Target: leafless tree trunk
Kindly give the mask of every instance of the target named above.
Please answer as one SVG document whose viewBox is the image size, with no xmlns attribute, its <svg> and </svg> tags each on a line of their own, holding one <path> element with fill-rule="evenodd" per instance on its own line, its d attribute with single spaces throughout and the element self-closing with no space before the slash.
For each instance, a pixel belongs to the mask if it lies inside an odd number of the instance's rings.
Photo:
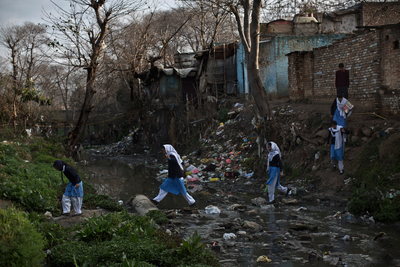
<svg viewBox="0 0 400 267">
<path fill-rule="evenodd" d="M 95 85 L 96 77 L 97 73 L 105 47 L 104 41 L 110 25 L 110 21 L 119 18 L 136 10 L 143 4 L 139 1 L 117 0 L 70 0 L 71 11 L 66 11 L 59 7 L 53 2 L 58 8 L 58 15 L 55 16 L 45 12 L 47 18 L 59 32 L 66 42 L 66 47 L 56 41 L 51 44 L 64 52 L 70 65 L 87 70 L 86 88 L 85 97 L 78 121 L 74 129 L 69 133 L 65 143 L 67 147 L 71 150 L 77 145 L 81 138 L 90 114 L 93 108 L 92 99 L 96 92 Z M 83 31 L 87 32 L 87 37 L 82 33 Z M 63 18 L 60 21 L 59 17 Z"/>
<path fill-rule="evenodd" d="M 270 116 L 271 113 L 267 96 L 267 94 L 261 80 L 259 73 L 259 68 L 258 64 L 259 54 L 260 20 L 261 0 L 253 0 L 253 3 L 251 7 L 250 0 L 241 1 L 244 12 L 243 24 L 242 24 L 239 12 L 239 7 L 232 4 L 231 3 L 230 8 L 236 19 L 241 40 L 244 47 L 246 58 L 246 65 L 248 74 L 250 91 L 255 101 L 257 107 L 261 116 Z M 251 23 L 250 20 L 250 12 L 251 14 Z"/>
</svg>

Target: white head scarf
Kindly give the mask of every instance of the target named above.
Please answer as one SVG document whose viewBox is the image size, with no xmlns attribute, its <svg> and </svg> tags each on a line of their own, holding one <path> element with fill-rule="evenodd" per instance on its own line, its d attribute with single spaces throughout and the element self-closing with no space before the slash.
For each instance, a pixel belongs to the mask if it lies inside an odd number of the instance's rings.
<svg viewBox="0 0 400 267">
<path fill-rule="evenodd" d="M 164 147 L 164 148 L 167 154 L 167 155 L 171 156 L 172 155 L 176 158 L 177 162 L 182 170 L 183 170 L 182 162 L 183 162 L 180 156 L 172 145 L 166 144 L 162 146 Z"/>
<path fill-rule="evenodd" d="M 268 156 L 267 170 L 269 170 L 269 162 L 272 161 L 273 157 L 277 155 L 278 153 L 281 158 L 281 153 L 279 148 L 276 143 L 272 142 L 268 142 L 267 145 L 267 149 L 269 153 Z M 271 145 L 271 150 L 268 149 L 268 144 L 270 143 Z"/>
<path fill-rule="evenodd" d="M 343 128 L 343 127 L 338 125 L 337 124 L 336 129 L 332 128 L 333 127 L 329 128 L 329 129 L 332 136 L 335 137 L 335 148 L 336 150 L 341 148 L 343 143 L 344 141 L 345 143 L 345 138 L 342 139 L 341 128 Z"/>
</svg>

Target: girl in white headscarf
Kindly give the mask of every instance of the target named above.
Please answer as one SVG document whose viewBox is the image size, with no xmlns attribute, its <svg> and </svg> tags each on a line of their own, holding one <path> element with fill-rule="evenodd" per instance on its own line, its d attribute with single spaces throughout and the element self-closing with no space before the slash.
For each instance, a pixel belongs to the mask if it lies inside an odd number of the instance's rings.
<svg viewBox="0 0 400 267">
<path fill-rule="evenodd" d="M 70 165 L 65 162 L 60 160 L 56 160 L 53 165 L 56 170 L 61 171 L 61 177 L 63 182 L 63 172 L 69 181 L 62 199 L 63 216 L 69 216 L 71 208 L 71 202 L 75 213 L 73 216 L 78 216 L 82 215 L 82 204 L 84 192 L 82 182 L 80 177 L 76 171 Z"/>
<path fill-rule="evenodd" d="M 346 140 L 347 135 L 351 132 L 340 126 L 335 120 L 331 122 L 331 127 L 329 128 L 328 145 L 330 146 L 331 164 L 332 164 L 334 169 L 336 169 L 336 160 L 338 161 L 338 165 L 340 173 L 341 174 L 345 173 L 344 172 L 344 166 L 343 162 L 344 158 L 344 144 Z"/>
<path fill-rule="evenodd" d="M 348 100 L 342 96 L 343 95 L 339 93 L 337 97 L 333 102 L 331 106 L 331 119 L 337 122 L 337 125 L 341 126 L 346 129 L 346 118 L 350 116 L 352 112 L 352 110 L 346 110 L 346 107 L 348 103 Z"/>
<path fill-rule="evenodd" d="M 265 183 L 269 186 L 265 189 L 268 190 L 269 202 L 271 204 L 275 203 L 274 196 L 275 187 L 281 192 L 287 195 L 289 191 L 287 187 L 280 185 L 279 181 L 281 176 L 283 176 L 283 167 L 281 159 L 281 154 L 278 146 L 273 142 L 268 142 L 267 145 L 268 153 L 269 151 L 268 158 L 267 169 L 269 173 L 269 180 Z"/>
<path fill-rule="evenodd" d="M 180 156 L 177 152 L 172 145 L 167 144 L 163 146 L 163 151 L 165 155 L 168 160 L 168 177 L 164 183 L 159 187 L 160 190 L 158 195 L 153 199 L 153 203 L 157 205 L 168 193 L 168 192 L 172 193 L 176 195 L 182 195 L 188 203 L 190 207 L 195 206 L 196 202 L 193 197 L 188 194 L 184 184 L 182 170 L 183 172 L 182 160 Z"/>
</svg>

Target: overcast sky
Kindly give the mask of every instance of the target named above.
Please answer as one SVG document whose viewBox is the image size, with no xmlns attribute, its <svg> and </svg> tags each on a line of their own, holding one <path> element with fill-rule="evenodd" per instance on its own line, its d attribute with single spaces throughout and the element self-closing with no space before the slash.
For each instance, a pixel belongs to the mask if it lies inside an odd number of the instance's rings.
<svg viewBox="0 0 400 267">
<path fill-rule="evenodd" d="M 43 17 L 42 8 L 48 12 L 54 12 L 54 4 L 49 0 L 0 0 L 0 25 L 6 25 L 7 23 L 20 24 L 26 21 L 30 21 L 36 23 L 45 23 L 41 18 Z M 54 0 L 57 4 L 64 8 L 69 9 L 69 1 L 63 0 Z M 166 4 L 158 5 L 166 8 L 170 5 L 174 5 L 174 0 L 165 0 Z"/>
<path fill-rule="evenodd" d="M 41 18 L 43 16 L 42 9 L 44 9 L 48 12 L 54 11 L 54 4 L 49 1 L 51 0 L 0 0 L 0 24 L 5 25 L 9 23 L 14 24 L 21 24 L 26 21 L 30 21 L 36 23 L 45 23 Z M 55 0 L 55 2 L 64 7 L 68 8 L 68 2 L 63 0 Z"/>
</svg>

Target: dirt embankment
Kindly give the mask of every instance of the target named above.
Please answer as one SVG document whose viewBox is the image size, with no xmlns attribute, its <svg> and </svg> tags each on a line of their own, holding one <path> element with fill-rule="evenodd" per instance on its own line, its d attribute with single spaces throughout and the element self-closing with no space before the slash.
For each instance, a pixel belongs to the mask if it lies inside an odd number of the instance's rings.
<svg viewBox="0 0 400 267">
<path fill-rule="evenodd" d="M 265 171 L 265 160 L 266 152 L 264 147 L 259 148 L 257 138 L 264 135 L 266 141 L 275 141 L 281 149 L 284 166 L 284 175 L 282 183 L 291 187 L 301 187 L 319 197 L 338 198 L 346 201 L 351 196 L 352 188 L 349 179 L 360 166 L 359 156 L 362 154 L 368 143 L 378 138 L 384 138 L 380 153 L 382 157 L 396 155 L 400 153 L 393 146 L 400 138 L 399 132 L 400 124 L 397 118 L 383 118 L 373 114 L 357 113 L 357 108 L 347 119 L 347 127 L 351 132 L 346 141 L 344 167 L 345 173 L 341 175 L 338 169 L 334 170 L 330 161 L 329 147 L 327 143 L 328 131 L 330 124 L 330 105 L 322 104 L 293 103 L 286 101 L 274 101 L 270 103 L 275 120 L 263 124 L 259 122 L 263 119 L 256 116 L 255 107 L 248 103 L 231 115 L 231 120 L 222 127 L 218 127 L 205 135 L 205 144 L 199 151 L 198 155 L 188 155 L 189 163 L 197 166 L 202 163 L 200 159 L 215 158 L 214 163 L 220 172 L 244 170 L 242 178 L 235 180 L 233 184 L 231 179 L 226 180 L 223 190 L 233 193 L 240 191 L 263 193 L 266 176 Z M 243 168 L 245 164 L 236 160 L 236 156 L 242 158 L 255 158 L 252 170 Z M 251 181 L 243 177 L 251 171 L 255 171 Z M 227 157 L 233 160 L 231 164 L 226 164 Z M 259 127 L 264 127 L 263 132 Z M 232 158 L 232 153 L 237 154 Z"/>
<path fill-rule="evenodd" d="M 347 127 L 351 132 L 347 137 L 345 148 L 344 174 L 340 175 L 339 171 L 333 169 L 330 161 L 329 148 L 327 144 L 328 129 L 330 126 L 330 106 L 325 104 L 315 104 L 293 103 L 287 101 L 271 102 L 272 109 L 280 113 L 277 118 L 281 118 L 284 140 L 290 140 L 283 149 L 284 153 L 283 160 L 291 165 L 292 174 L 292 178 L 296 180 L 296 173 L 300 174 L 297 179 L 306 180 L 305 185 L 310 191 L 328 196 L 346 197 L 350 196 L 352 188 L 347 181 L 360 166 L 359 156 L 362 154 L 368 143 L 378 138 L 385 138 L 380 149 L 380 157 L 384 157 L 399 156 L 399 150 L 393 146 L 400 138 L 399 132 L 400 126 L 400 122 L 397 117 L 387 118 L 383 118 L 372 113 L 358 113 L 356 106 L 351 116 L 346 119 Z"/>
</svg>

